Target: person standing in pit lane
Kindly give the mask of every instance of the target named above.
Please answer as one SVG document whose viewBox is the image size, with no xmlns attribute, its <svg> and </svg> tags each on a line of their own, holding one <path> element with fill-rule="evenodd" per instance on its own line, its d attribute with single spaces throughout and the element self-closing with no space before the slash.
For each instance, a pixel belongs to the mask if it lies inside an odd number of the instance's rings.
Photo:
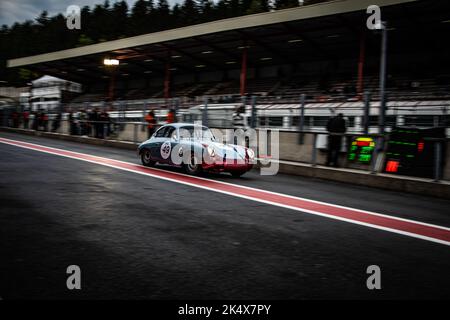
<svg viewBox="0 0 450 320">
<path fill-rule="evenodd" d="M 42 113 L 42 123 L 43 129 L 46 133 L 48 130 L 48 125 L 49 119 L 48 115 L 44 110 Z"/>
<path fill-rule="evenodd" d="M 98 121 L 97 129 L 98 133 L 97 132 L 97 137 L 101 139 L 104 139 L 106 134 L 107 124 L 109 121 L 109 117 L 106 111 L 103 110 L 102 112 L 98 113 L 98 117 L 97 121 Z"/>
<path fill-rule="evenodd" d="M 52 123 L 52 132 L 57 132 L 58 128 L 59 129 L 61 121 L 62 115 L 61 113 L 57 113 L 57 114 L 54 119 Z"/>
<path fill-rule="evenodd" d="M 150 110 L 146 116 L 145 115 L 145 120 L 147 123 L 148 138 L 150 138 L 153 134 L 155 130 L 156 121 L 155 116 L 155 114 L 153 110 Z"/>
<path fill-rule="evenodd" d="M 176 121 L 176 116 L 175 111 L 174 109 L 170 109 L 167 115 L 166 122 L 168 124 L 177 122 Z"/>
<path fill-rule="evenodd" d="M 332 118 L 328 121 L 327 128 L 328 133 L 329 131 L 328 142 L 328 149 L 327 160 L 326 165 L 328 166 L 332 165 L 337 168 L 338 164 L 338 158 L 342 143 L 342 134 L 346 132 L 346 122 L 344 118 L 342 113 L 339 113 L 338 115 Z"/>
<path fill-rule="evenodd" d="M 33 130 L 37 131 L 38 129 L 38 113 L 35 111 L 32 112 L 33 117 L 32 130 Z"/>
<path fill-rule="evenodd" d="M 24 129 L 28 129 L 29 127 L 29 116 L 30 114 L 28 110 L 24 110 L 22 114 L 23 121 L 24 127 Z"/>
</svg>

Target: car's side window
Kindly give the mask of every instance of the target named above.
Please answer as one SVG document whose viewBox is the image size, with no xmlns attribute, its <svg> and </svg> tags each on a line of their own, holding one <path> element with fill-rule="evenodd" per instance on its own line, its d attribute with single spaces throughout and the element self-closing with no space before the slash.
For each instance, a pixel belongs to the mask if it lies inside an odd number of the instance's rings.
<svg viewBox="0 0 450 320">
<path fill-rule="evenodd" d="M 167 127 L 163 127 L 159 129 L 156 133 L 155 137 L 160 138 L 160 137 L 164 137 L 165 136 L 165 132 L 166 132 L 168 128 Z"/>
<path fill-rule="evenodd" d="M 167 127 L 166 131 L 164 133 L 164 137 L 168 137 L 167 138 L 171 137 L 173 132 L 175 131 L 176 133 L 176 128 L 172 127 Z"/>
</svg>

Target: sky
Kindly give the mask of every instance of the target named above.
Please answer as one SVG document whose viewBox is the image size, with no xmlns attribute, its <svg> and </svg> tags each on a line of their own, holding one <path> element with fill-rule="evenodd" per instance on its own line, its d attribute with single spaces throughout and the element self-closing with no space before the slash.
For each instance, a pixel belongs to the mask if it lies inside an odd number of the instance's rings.
<svg viewBox="0 0 450 320">
<path fill-rule="evenodd" d="M 0 0 L 0 26 L 4 24 L 9 26 L 16 22 L 22 22 L 26 20 L 33 20 L 44 10 L 48 10 L 50 17 L 58 13 L 66 13 L 66 8 L 70 5 L 77 5 L 81 7 L 88 5 L 91 7 L 96 4 L 105 2 L 103 0 Z M 126 0 L 130 8 L 136 0 Z M 180 0 L 168 0 L 171 5 L 182 1 Z M 111 6 L 116 0 L 110 0 Z"/>
</svg>

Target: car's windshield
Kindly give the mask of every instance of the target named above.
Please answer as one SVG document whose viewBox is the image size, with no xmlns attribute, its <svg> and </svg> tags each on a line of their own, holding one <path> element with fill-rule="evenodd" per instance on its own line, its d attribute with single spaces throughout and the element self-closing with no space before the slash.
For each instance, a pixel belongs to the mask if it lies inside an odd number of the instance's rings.
<svg viewBox="0 0 450 320">
<path fill-rule="evenodd" d="M 180 139 L 193 139 L 206 140 L 213 141 L 215 140 L 213 135 L 210 129 L 206 127 L 200 126 L 195 126 L 191 125 L 193 126 L 186 126 L 180 127 L 179 131 L 180 133 Z"/>
</svg>

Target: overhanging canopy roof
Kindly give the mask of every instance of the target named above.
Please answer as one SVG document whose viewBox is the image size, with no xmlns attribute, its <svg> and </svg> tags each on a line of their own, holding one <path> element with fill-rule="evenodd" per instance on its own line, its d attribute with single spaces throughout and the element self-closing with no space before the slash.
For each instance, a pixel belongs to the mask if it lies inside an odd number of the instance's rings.
<svg viewBox="0 0 450 320">
<path fill-rule="evenodd" d="M 331 2 L 313 5 L 257 14 L 227 19 L 185 27 L 111 41 L 70 49 L 49 53 L 15 59 L 8 60 L 7 67 L 16 67 L 62 59 L 66 59 L 86 55 L 112 51 L 120 49 L 134 47 L 170 41 L 233 30 L 257 27 L 286 22 L 361 10 L 365 10 L 369 5 L 374 4 L 372 0 L 339 0 Z M 384 6 L 411 2 L 417 0 L 376 0 L 378 6 Z"/>
<path fill-rule="evenodd" d="M 96 44 L 87 46 L 10 60 L 7 63 L 8 67 L 18 67 L 23 66 L 39 72 L 83 83 L 96 81 L 109 77 L 109 72 L 103 65 L 103 58 L 114 57 L 121 60 L 118 76 L 126 78 L 162 76 L 168 59 L 173 72 L 191 74 L 197 71 L 237 69 L 239 65 L 243 47 L 249 47 L 249 64 L 256 67 L 274 64 L 292 64 L 317 60 L 353 59 L 357 57 L 361 32 L 366 31 L 366 7 L 375 3 L 381 7 L 382 19 L 390 22 L 390 51 L 403 50 L 418 51 L 428 49 L 426 45 L 418 45 L 418 39 L 427 39 L 426 33 L 432 30 L 434 34 L 442 33 L 443 38 L 448 30 L 449 23 L 443 24 L 442 21 L 450 18 L 447 13 L 449 5 L 447 1 L 385 0 L 338 0 L 325 3 L 228 19 Z M 379 37 L 371 36 L 368 40 L 366 53 L 379 56 Z M 442 52 L 443 44 L 437 44 Z M 411 45 L 409 49 L 404 43 Z"/>
</svg>

